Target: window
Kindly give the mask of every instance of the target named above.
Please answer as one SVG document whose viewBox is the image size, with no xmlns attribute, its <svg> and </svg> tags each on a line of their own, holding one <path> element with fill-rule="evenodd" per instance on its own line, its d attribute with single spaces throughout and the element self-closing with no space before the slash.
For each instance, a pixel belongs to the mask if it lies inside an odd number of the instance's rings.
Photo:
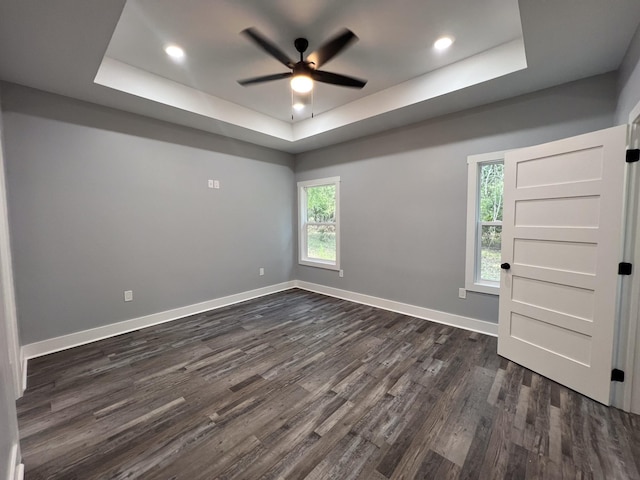
<svg viewBox="0 0 640 480">
<path fill-rule="evenodd" d="M 339 193 L 340 177 L 334 177 L 318 180 L 298 182 L 299 215 L 299 264 L 336 270 L 340 270 L 339 201 Z"/>
<path fill-rule="evenodd" d="M 468 162 L 467 236 L 466 257 L 465 288 L 472 291 L 494 294 L 499 294 L 500 276 L 504 170 L 504 152 L 497 152 L 488 154 L 468 156 Z"/>
</svg>

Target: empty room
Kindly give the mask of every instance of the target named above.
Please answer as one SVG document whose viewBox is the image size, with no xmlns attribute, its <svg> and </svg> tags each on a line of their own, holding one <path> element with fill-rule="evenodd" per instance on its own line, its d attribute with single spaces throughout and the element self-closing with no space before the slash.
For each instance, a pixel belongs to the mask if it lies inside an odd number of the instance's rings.
<svg viewBox="0 0 640 480">
<path fill-rule="evenodd" d="M 289 2 L 270 0 L 0 0 L 0 480 L 185 479 L 595 479 L 640 479 L 640 2 L 636 0 L 362 0 Z"/>
</svg>

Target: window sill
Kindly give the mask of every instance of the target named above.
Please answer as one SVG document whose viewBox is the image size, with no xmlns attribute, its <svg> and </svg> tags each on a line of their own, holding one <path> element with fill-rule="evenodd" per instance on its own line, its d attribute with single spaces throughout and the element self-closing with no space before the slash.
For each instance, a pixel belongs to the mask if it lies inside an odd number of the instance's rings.
<svg viewBox="0 0 640 480">
<path fill-rule="evenodd" d="M 476 283 L 465 285 L 465 289 L 472 292 L 488 294 L 499 296 L 500 291 L 500 287 L 498 285 L 486 284 Z"/>
<path fill-rule="evenodd" d="M 340 266 L 335 263 L 329 262 L 324 262 L 321 260 L 300 259 L 299 264 L 301 265 L 332 270 L 336 271 L 340 270 Z"/>
</svg>

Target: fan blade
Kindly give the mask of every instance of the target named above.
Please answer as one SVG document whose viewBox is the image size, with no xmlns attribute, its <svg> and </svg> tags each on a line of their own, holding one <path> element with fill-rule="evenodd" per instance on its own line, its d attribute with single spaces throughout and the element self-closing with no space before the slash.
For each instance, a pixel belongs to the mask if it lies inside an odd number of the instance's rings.
<svg viewBox="0 0 640 480">
<path fill-rule="evenodd" d="M 282 73 L 263 76 L 250 78 L 241 80 L 237 80 L 239 84 L 244 86 L 259 83 L 271 81 L 286 78 L 292 76 L 292 72 L 285 72 L 287 73 Z"/>
<path fill-rule="evenodd" d="M 260 34 L 258 31 L 253 28 L 248 28 L 240 32 L 255 42 L 260 47 L 280 62 L 289 68 L 293 68 L 294 63 L 282 50 Z"/>
<path fill-rule="evenodd" d="M 343 32 L 327 42 L 307 57 L 307 61 L 314 63 L 314 68 L 318 69 L 319 68 L 347 47 L 359 38 L 354 33 L 347 29 L 346 28 Z"/>
<path fill-rule="evenodd" d="M 341 86 L 357 88 L 362 88 L 366 85 L 367 81 L 347 76 L 324 71 L 311 70 L 311 76 L 313 80 L 320 82 L 332 84 Z"/>
</svg>

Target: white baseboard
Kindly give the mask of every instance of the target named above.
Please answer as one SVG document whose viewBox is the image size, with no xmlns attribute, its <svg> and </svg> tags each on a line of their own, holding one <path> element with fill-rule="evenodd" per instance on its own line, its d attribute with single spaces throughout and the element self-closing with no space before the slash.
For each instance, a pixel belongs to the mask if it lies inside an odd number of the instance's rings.
<svg viewBox="0 0 640 480">
<path fill-rule="evenodd" d="M 24 480 L 24 464 L 22 463 L 20 463 L 16 468 L 15 470 L 14 479 L 17 480 Z"/>
<path fill-rule="evenodd" d="M 21 389 L 20 396 L 22 396 L 27 387 L 27 378 L 28 364 L 28 360 L 25 356 L 24 348 L 20 348 L 20 357 Z"/>
<path fill-rule="evenodd" d="M 104 339 L 143 328 L 167 322 L 263 296 L 297 287 L 306 290 L 419 318 L 497 337 L 498 325 L 494 323 L 385 299 L 317 284 L 295 280 L 232 295 L 166 311 L 53 338 L 25 345 L 21 348 L 23 389 L 26 389 L 28 359 L 37 357 Z"/>
<path fill-rule="evenodd" d="M 8 474 L 7 480 L 23 480 L 24 476 L 24 464 L 18 463 L 20 459 L 18 457 L 19 448 L 17 443 L 12 445 L 9 459 Z"/>
<path fill-rule="evenodd" d="M 498 336 L 498 324 L 469 317 L 462 316 L 390 300 L 326 286 L 303 281 L 296 280 L 294 283 L 295 287 L 306 290 L 346 300 L 387 310 L 427 320 L 493 336 Z"/>
<path fill-rule="evenodd" d="M 293 288 L 295 283 L 290 281 L 228 296 L 174 309 L 95 328 L 89 329 L 25 345 L 21 348 L 23 357 L 27 360 L 33 358 L 93 342 L 143 328 L 163 323 L 248 300 Z"/>
</svg>

